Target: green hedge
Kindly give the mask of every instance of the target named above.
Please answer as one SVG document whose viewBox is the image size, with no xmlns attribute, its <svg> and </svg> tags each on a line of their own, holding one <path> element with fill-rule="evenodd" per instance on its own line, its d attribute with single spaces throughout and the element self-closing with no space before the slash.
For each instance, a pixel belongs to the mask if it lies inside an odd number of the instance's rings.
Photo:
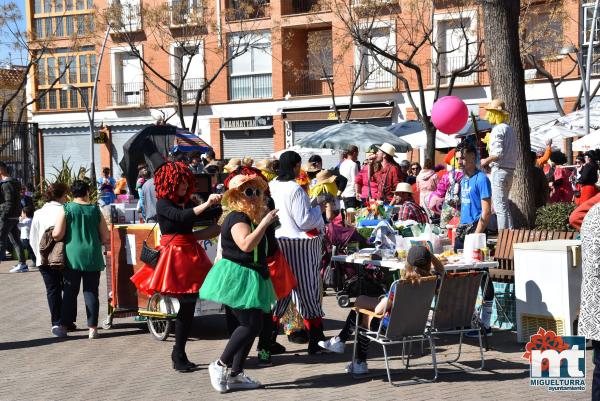
<svg viewBox="0 0 600 401">
<path fill-rule="evenodd" d="M 552 203 L 538 209 L 536 215 L 535 229 L 540 230 L 565 231 L 575 231 L 575 229 L 569 225 L 569 217 L 575 208 L 576 207 L 574 203 L 560 203 Z"/>
</svg>

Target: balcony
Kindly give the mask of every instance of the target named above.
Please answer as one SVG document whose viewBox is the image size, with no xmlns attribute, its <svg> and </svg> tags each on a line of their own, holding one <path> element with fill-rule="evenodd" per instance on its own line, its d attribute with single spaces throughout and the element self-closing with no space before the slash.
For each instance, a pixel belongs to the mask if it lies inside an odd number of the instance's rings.
<svg viewBox="0 0 600 401">
<path fill-rule="evenodd" d="M 117 35 L 132 32 L 137 32 L 142 30 L 142 23 L 141 8 L 139 4 L 122 4 L 115 2 L 109 6 L 109 18 L 111 22 L 111 33 Z"/>
<path fill-rule="evenodd" d="M 272 73 L 264 73 L 262 74 L 258 74 L 234 76 L 230 76 L 229 81 L 229 100 L 264 99 L 272 98 Z"/>
<path fill-rule="evenodd" d="M 244 0 L 240 1 L 236 0 L 229 2 L 229 3 L 225 11 L 225 18 L 227 22 L 233 22 L 243 20 L 266 18 L 271 18 L 270 3 L 262 1 Z"/>
<path fill-rule="evenodd" d="M 143 82 L 133 83 L 109 84 L 108 89 L 110 97 L 110 107 L 122 107 L 139 106 L 144 104 L 145 96 L 145 90 Z"/>
<path fill-rule="evenodd" d="M 284 0 L 281 5 L 282 9 L 281 10 L 281 15 L 288 15 L 308 13 L 330 11 L 331 7 L 326 0 Z"/>
<path fill-rule="evenodd" d="M 332 95 L 327 81 L 328 78 L 319 78 L 311 74 L 307 71 L 303 71 L 286 80 L 286 91 L 288 92 L 293 96 L 311 96 Z"/>
<path fill-rule="evenodd" d="M 187 104 L 191 103 L 195 103 L 196 97 L 198 90 L 206 85 L 206 78 L 191 78 L 189 79 L 185 79 L 182 86 L 181 97 L 182 102 Z M 173 104 L 177 102 L 177 94 L 174 88 L 168 86 L 166 91 L 167 95 L 167 103 Z M 200 103 L 203 104 L 206 102 L 206 98 L 207 90 L 204 90 L 201 96 Z"/>
<path fill-rule="evenodd" d="M 397 80 L 396 76 L 385 70 L 381 68 L 375 68 L 371 73 L 367 75 L 367 71 L 363 72 L 361 80 L 365 80 L 360 90 L 374 90 L 393 89 L 397 89 Z"/>
<path fill-rule="evenodd" d="M 190 5 L 188 1 L 177 1 L 173 0 L 168 6 L 168 19 L 170 27 L 177 28 L 187 26 L 199 26 L 204 25 L 204 9 L 202 5 L 198 4 Z"/>
</svg>

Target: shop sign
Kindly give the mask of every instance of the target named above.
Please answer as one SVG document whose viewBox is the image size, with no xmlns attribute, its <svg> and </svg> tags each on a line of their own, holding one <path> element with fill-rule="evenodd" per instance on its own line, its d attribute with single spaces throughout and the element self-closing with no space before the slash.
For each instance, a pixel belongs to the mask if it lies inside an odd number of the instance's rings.
<svg viewBox="0 0 600 401">
<path fill-rule="evenodd" d="M 238 129 L 242 130 L 250 128 L 258 128 L 262 127 L 269 128 L 273 125 L 273 116 L 257 116 L 253 117 L 233 118 L 221 118 L 221 129 Z"/>
</svg>

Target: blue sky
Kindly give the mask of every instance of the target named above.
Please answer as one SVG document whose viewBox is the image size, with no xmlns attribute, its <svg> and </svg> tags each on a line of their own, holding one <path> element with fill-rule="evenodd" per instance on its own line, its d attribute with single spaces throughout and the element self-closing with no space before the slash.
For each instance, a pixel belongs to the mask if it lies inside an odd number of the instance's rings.
<svg viewBox="0 0 600 401">
<path fill-rule="evenodd" d="M 13 49 L 10 48 L 12 37 L 9 43 L 6 43 L 8 38 L 2 38 L 0 41 L 0 64 L 3 64 L 11 60 L 13 64 L 24 64 L 26 60 L 22 60 L 21 55 Z M 26 27 L 25 20 L 25 0 L 14 0 L 20 9 L 23 17 L 19 24 L 21 30 L 25 32 Z M 11 0 L 0 0 L 3 5 L 7 3 Z"/>
</svg>

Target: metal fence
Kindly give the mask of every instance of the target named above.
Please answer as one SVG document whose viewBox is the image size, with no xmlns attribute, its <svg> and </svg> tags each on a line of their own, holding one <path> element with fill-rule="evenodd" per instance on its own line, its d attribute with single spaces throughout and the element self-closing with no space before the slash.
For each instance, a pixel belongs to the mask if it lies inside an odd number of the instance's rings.
<svg viewBox="0 0 600 401">
<path fill-rule="evenodd" d="M 111 95 L 110 99 L 111 101 L 111 106 L 128 106 L 143 105 L 145 92 L 144 84 L 141 82 L 129 82 L 131 83 L 111 84 L 108 85 L 109 92 Z"/>
<path fill-rule="evenodd" d="M 183 103 L 195 103 L 197 93 L 199 89 L 206 85 L 206 78 L 189 78 L 184 80 L 181 86 L 182 91 L 181 95 Z M 167 103 L 177 103 L 177 94 L 174 88 L 169 85 L 167 88 Z M 208 88 L 202 92 L 200 103 L 205 104 Z M 179 78 L 175 77 L 172 82 L 176 83 L 178 86 L 180 81 Z"/>
<path fill-rule="evenodd" d="M 39 159 L 39 150 L 37 138 L 37 124 L 25 123 L 16 123 L 7 121 L 0 124 L 0 159 L 8 165 L 12 177 L 19 179 L 24 184 L 33 183 L 36 187 L 39 183 L 40 172 Z"/>
<path fill-rule="evenodd" d="M 315 12 L 328 11 L 332 8 L 327 2 L 320 0 L 288 0 L 281 3 L 282 12 L 281 10 L 282 15 L 288 15 L 306 13 Z"/>
</svg>

